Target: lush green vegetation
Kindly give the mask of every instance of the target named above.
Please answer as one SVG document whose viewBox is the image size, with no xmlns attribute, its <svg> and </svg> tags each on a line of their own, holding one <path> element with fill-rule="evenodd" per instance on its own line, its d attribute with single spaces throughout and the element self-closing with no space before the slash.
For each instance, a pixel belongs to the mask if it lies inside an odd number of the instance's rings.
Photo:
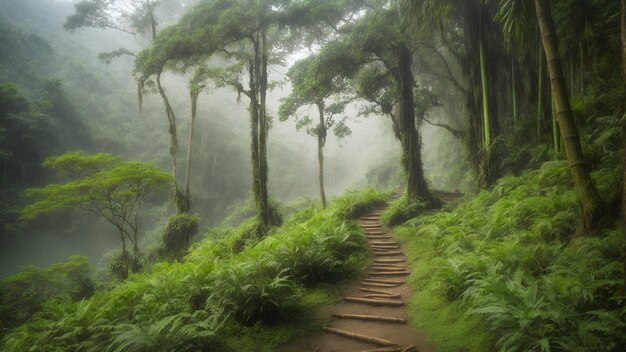
<svg viewBox="0 0 626 352">
<path fill-rule="evenodd" d="M 148 272 L 135 274 L 110 289 L 97 292 L 90 298 L 77 302 L 71 300 L 89 295 L 69 283 L 60 288 L 62 294 L 47 288 L 48 282 L 59 270 L 70 270 L 53 266 L 45 271 L 32 269 L 2 282 L 8 299 L 19 292 L 14 283 L 27 280 L 41 295 L 31 297 L 19 306 L 25 312 L 36 313 L 32 320 L 7 334 L 2 341 L 3 351 L 20 351 L 34 349 L 44 351 L 72 350 L 153 351 L 173 350 L 240 351 L 272 351 L 276 345 L 319 323 L 311 320 L 307 313 L 314 307 L 333 301 L 342 281 L 357 276 L 368 262 L 363 230 L 352 220 L 383 202 L 387 195 L 370 190 L 338 198 L 324 211 L 308 208 L 296 214 L 282 226 L 272 230 L 267 237 L 239 248 L 235 244 L 242 233 L 242 228 L 214 229 L 195 245 L 182 262 L 156 262 Z M 7 316 L 6 326 L 14 326 L 24 322 L 25 318 Z M 42 272 L 43 278 L 31 277 L 30 272 Z M 69 291 L 77 293 L 65 298 Z M 72 281 L 81 278 L 74 275 Z"/>
<path fill-rule="evenodd" d="M 404 192 L 380 218 L 408 244 L 415 294 L 410 305 L 412 324 L 426 333 L 440 351 L 621 351 L 626 344 L 626 299 L 625 76 L 616 73 L 621 66 L 626 76 L 626 0 L 532 0 L 326 0 L 73 0 L 0 1 L 0 254 L 2 275 L 13 274 L 21 263 L 49 264 L 76 253 L 87 254 L 42 269 L 32 266 L 0 280 L 0 350 L 12 351 L 272 351 L 282 343 L 320 328 L 313 309 L 336 300 L 343 284 L 358 277 L 368 262 L 364 234 L 354 219 L 392 199 L 400 186 Z M 356 184 L 373 187 L 331 198 Z M 318 141 L 309 141 L 293 131 L 303 128 Z M 349 153 L 329 142 L 353 143 Z M 459 205 L 444 202 L 464 191 Z"/>
<path fill-rule="evenodd" d="M 393 231 L 409 243 L 413 270 L 410 281 L 417 292 L 411 304 L 413 322 L 430 335 L 443 351 L 478 351 L 491 350 L 493 345 L 501 351 L 563 350 L 615 351 L 626 343 L 624 332 L 626 314 L 621 293 L 623 268 L 620 260 L 624 250 L 623 234 L 617 229 L 608 229 L 599 237 L 575 236 L 579 211 L 578 199 L 571 186 L 571 176 L 564 161 L 546 162 L 537 170 L 526 171 L 519 176 L 508 176 L 499 180 L 491 191 L 483 191 L 476 197 L 465 201 L 454 210 L 417 216 Z M 620 179 L 619 170 L 601 169 L 593 175 L 596 180 L 603 178 L 603 185 Z"/>
</svg>

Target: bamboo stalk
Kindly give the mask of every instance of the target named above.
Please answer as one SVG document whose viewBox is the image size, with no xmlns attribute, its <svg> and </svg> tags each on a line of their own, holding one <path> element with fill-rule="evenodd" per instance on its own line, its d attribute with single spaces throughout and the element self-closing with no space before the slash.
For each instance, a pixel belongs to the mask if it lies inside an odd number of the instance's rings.
<svg viewBox="0 0 626 352">
<path fill-rule="evenodd" d="M 375 279 L 364 279 L 363 281 L 367 282 L 371 282 L 389 284 L 403 284 L 407 281 L 393 280 Z"/>
<path fill-rule="evenodd" d="M 398 271 L 394 272 L 371 272 L 370 271 L 369 276 L 401 276 L 408 275 L 411 273 L 408 271 Z"/>
<path fill-rule="evenodd" d="M 327 332 L 346 337 L 370 343 L 381 346 L 386 346 L 390 347 L 397 346 L 397 344 L 391 342 L 386 340 L 374 337 L 367 336 L 353 333 L 342 330 L 326 327 L 322 329 Z"/>
<path fill-rule="evenodd" d="M 412 346 L 409 346 L 401 350 L 401 352 L 404 352 L 417 351 L 417 347 L 414 345 L 410 345 Z"/>
<path fill-rule="evenodd" d="M 373 245 L 379 245 L 390 244 L 399 245 L 399 243 L 395 241 L 371 241 L 370 244 Z"/>
<path fill-rule="evenodd" d="M 380 321 L 397 323 L 402 324 L 406 324 L 406 319 L 391 317 L 380 316 L 370 315 L 345 314 L 344 314 L 333 314 L 332 316 L 336 318 L 343 319 L 352 319 L 370 321 Z"/>
<path fill-rule="evenodd" d="M 380 294 L 392 295 L 394 294 L 386 291 L 371 289 L 359 287 L 358 290 L 365 292 L 375 293 Z"/>
<path fill-rule="evenodd" d="M 354 297 L 346 296 L 348 297 L 343 297 L 344 300 L 350 302 L 362 303 L 371 305 L 390 306 L 401 306 L 405 304 L 401 301 L 390 300 L 378 299 L 370 299 L 366 298 Z"/>
</svg>

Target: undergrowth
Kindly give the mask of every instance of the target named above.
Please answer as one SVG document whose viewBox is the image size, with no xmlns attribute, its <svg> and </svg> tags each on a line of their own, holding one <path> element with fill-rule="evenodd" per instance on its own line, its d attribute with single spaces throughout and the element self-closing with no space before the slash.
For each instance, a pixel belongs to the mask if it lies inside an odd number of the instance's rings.
<svg viewBox="0 0 626 352">
<path fill-rule="evenodd" d="M 367 190 L 335 199 L 325 212 L 309 207 L 294 215 L 280 227 L 274 229 L 262 239 L 237 248 L 236 243 L 251 225 L 251 220 L 237 228 L 215 229 L 194 245 L 182 262 L 156 262 L 148 272 L 133 274 L 127 280 L 79 302 L 68 300 L 47 300 L 29 322 L 8 332 L 1 341 L 0 350 L 6 351 L 273 351 L 276 346 L 305 331 L 319 327 L 319 323 L 306 314 L 311 308 L 334 301 L 342 282 L 360 273 L 367 263 L 366 241 L 362 230 L 353 219 L 386 199 L 386 195 Z"/>
<path fill-rule="evenodd" d="M 566 162 L 545 162 L 538 170 L 527 171 L 518 176 L 508 176 L 499 180 L 491 191 L 485 191 L 449 212 L 440 212 L 416 217 L 393 231 L 410 246 L 410 259 L 413 270 L 410 283 L 416 291 L 410 306 L 413 323 L 428 333 L 442 351 L 620 351 L 626 344 L 626 308 L 619 292 L 623 273 L 620 257 L 624 250 L 623 236 L 620 230 L 607 230 L 600 237 L 574 236 L 580 210 Z M 607 184 L 599 178 L 617 178 L 620 174 L 600 168 L 593 176 L 599 184 Z"/>
<path fill-rule="evenodd" d="M 412 200 L 406 194 L 391 204 L 389 208 L 382 213 L 380 219 L 382 224 L 389 227 L 395 226 L 403 223 L 412 218 L 418 216 L 421 212 L 427 208 L 427 204 L 425 202 L 418 200 Z"/>
</svg>

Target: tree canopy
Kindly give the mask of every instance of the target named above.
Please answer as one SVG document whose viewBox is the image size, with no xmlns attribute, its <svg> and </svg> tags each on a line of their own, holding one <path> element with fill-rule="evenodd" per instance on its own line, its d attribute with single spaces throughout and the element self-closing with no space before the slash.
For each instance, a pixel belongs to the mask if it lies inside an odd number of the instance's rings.
<svg viewBox="0 0 626 352">
<path fill-rule="evenodd" d="M 71 152 L 59 156 L 46 159 L 44 165 L 69 178 L 68 182 L 50 184 L 44 187 L 26 189 L 25 196 L 35 199 L 35 202 L 24 207 L 21 212 L 21 219 L 26 220 L 32 219 L 42 214 L 49 213 L 64 209 L 78 209 L 90 212 L 105 219 L 117 229 L 122 245 L 123 256 L 127 256 L 126 247 L 126 240 L 133 244 L 133 252 L 136 260 L 139 254 L 138 239 L 138 212 L 144 200 L 150 193 L 171 187 L 171 176 L 148 163 L 133 161 L 124 161 L 117 157 L 103 153 L 92 155 L 87 155 L 81 152 Z"/>
</svg>

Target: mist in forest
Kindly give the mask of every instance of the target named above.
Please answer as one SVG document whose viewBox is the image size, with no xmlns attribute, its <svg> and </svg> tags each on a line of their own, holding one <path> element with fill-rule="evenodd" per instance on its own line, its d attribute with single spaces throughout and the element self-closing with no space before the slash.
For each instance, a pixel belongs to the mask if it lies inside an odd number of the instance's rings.
<svg viewBox="0 0 626 352">
<path fill-rule="evenodd" d="M 625 153 L 626 1 L 599 0 L 464 0 L 0 0 L 0 351 L 168 351 L 279 352 L 350 351 L 621 351 L 626 344 L 626 214 Z"/>
<path fill-rule="evenodd" d="M 2 81 L 18 82 L 20 94 L 35 102 L 40 100 L 40 82 L 52 78 L 60 80 L 59 88 L 83 129 L 77 132 L 84 140 L 79 140 L 61 131 L 56 142 L 59 155 L 62 151 L 83 150 L 89 153 L 106 152 L 137 160 L 153 162 L 166 172 L 169 168 L 167 124 L 161 100 L 155 90 L 143 97 L 143 113 L 139 114 L 136 81 L 132 77 L 133 57 L 122 56 L 106 64 L 97 58 L 100 53 L 112 51 L 122 47 L 136 52 L 149 44 L 142 35 L 133 36 L 111 29 L 84 28 L 66 32 L 62 25 L 74 10 L 72 1 L 32 0 L 23 1 L 1 0 L 0 5 L 0 28 L 15 40 L 5 42 L 3 51 L 12 52 L 3 62 L 4 67 L 15 67 L 2 70 Z M 203 229 L 216 226 L 235 208 L 250 198 L 250 174 L 248 103 L 237 101 L 237 93 L 228 88 L 208 88 L 200 95 L 194 147 L 192 186 L 194 190 L 192 198 L 193 212 L 201 216 Z M 42 266 L 63 260 L 73 254 L 87 255 L 93 263 L 116 246 L 117 241 L 111 226 L 101 219 L 76 211 L 67 211 L 46 216 L 32 223 L 23 223 L 8 215 L 0 240 L 0 276 L 14 273 L 27 264 Z M 329 133 L 325 149 L 325 183 L 327 196 L 331 198 L 348 190 L 379 182 L 391 182 L 393 188 L 401 185 L 400 144 L 393 134 L 391 120 L 385 116 L 358 116 L 364 104 L 356 101 L 344 111 L 351 134 L 339 140 Z M 294 120 L 278 121 L 277 112 L 282 98 L 288 95 L 291 89 L 285 75 L 288 67 L 270 65 L 268 78 L 280 85 L 268 93 L 267 109 L 270 120 L 268 151 L 270 196 L 285 204 L 304 197 L 317 200 L 319 196 L 316 138 L 308 134 L 305 129 L 297 130 Z M 187 83 L 190 73 L 180 74 L 164 73 L 162 80 L 178 121 L 180 143 L 187 143 L 188 122 L 190 111 Z M 426 177 L 441 188 L 454 188 L 439 178 L 440 152 L 447 132 L 430 126 L 422 126 Z M 164 194 L 150 201 L 142 211 L 141 226 L 145 237 L 155 236 L 172 210 Z M 37 178 L 31 181 L 17 180 L 7 195 L 17 207 L 25 202 L 21 194 L 24 186 L 44 185 L 59 179 L 49 171 L 38 168 Z M 175 22 L 192 1 L 170 1 L 158 10 L 160 29 Z M 290 62 L 309 53 L 304 49 L 285 61 Z M 29 38 L 28 47 L 18 47 L 23 38 Z M 436 119 L 446 119 L 444 109 L 440 109 Z M 316 119 L 316 108 L 310 106 L 311 119 Z M 19 70 L 29 70 L 34 73 L 25 77 Z M 45 151 L 38 158 L 54 155 Z M 179 159 L 185 158 L 181 150 Z"/>
</svg>

